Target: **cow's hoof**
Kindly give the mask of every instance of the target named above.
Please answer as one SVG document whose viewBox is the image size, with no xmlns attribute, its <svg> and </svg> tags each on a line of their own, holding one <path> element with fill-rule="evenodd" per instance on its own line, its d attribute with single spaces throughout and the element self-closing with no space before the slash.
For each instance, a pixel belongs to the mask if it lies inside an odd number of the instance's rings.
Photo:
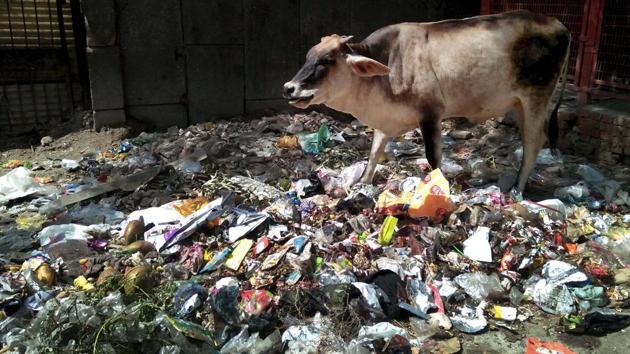
<svg viewBox="0 0 630 354">
<path fill-rule="evenodd" d="M 516 186 L 517 179 L 517 175 L 515 174 L 509 173 L 502 176 L 501 176 L 497 183 L 502 192 L 506 193 Z"/>
<path fill-rule="evenodd" d="M 361 178 L 360 180 L 354 183 L 355 184 L 359 184 L 372 185 L 372 180 L 370 179 L 371 180 Z"/>
</svg>

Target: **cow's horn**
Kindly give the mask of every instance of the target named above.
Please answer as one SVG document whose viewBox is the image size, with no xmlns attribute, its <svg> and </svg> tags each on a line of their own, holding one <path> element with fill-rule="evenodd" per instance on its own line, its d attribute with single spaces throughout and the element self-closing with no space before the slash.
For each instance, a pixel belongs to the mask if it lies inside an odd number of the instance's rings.
<svg viewBox="0 0 630 354">
<path fill-rule="evenodd" d="M 344 35 L 343 37 L 342 35 L 340 42 L 343 44 L 347 42 L 353 38 L 353 35 Z"/>
</svg>

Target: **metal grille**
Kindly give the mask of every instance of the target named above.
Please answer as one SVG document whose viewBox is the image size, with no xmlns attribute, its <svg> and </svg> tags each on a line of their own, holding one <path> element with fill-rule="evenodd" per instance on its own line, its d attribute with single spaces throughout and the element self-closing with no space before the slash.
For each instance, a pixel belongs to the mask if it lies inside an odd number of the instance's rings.
<svg viewBox="0 0 630 354">
<path fill-rule="evenodd" d="M 569 67 L 568 74 L 571 78 L 575 77 L 575 72 L 578 47 L 578 40 L 580 36 L 582 27 L 582 20 L 585 0 L 527 0 L 523 1 L 507 0 L 494 0 L 492 8 L 493 13 L 515 10 L 528 10 L 537 13 L 549 15 L 555 17 L 563 23 L 569 30 L 572 36 L 572 41 L 570 50 Z"/>
<path fill-rule="evenodd" d="M 71 2 L 62 0 L 0 0 L 0 83 L 2 87 L 0 94 L 0 135 L 17 135 L 36 131 L 41 132 L 52 125 L 68 118 L 71 111 L 83 102 L 73 27 Z"/>
<path fill-rule="evenodd" d="M 604 15 L 601 33 L 601 38 L 598 53 L 597 69 L 595 75 L 596 80 L 595 83 L 619 88 L 630 89 L 630 1 L 626 0 L 606 0 L 604 10 Z"/>
</svg>

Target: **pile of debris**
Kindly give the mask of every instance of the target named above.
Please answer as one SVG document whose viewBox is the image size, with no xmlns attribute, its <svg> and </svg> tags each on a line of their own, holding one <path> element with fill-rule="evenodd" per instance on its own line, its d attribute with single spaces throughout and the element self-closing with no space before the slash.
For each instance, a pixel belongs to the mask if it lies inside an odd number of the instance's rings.
<svg viewBox="0 0 630 354">
<path fill-rule="evenodd" d="M 307 115 L 282 115 L 251 121 L 225 121 L 145 134 L 118 143 L 109 150 L 88 152 L 82 159 L 43 162 L 4 161 L 0 185 L 0 233 L 2 308 L 0 339 L 6 352 L 187 353 L 191 352 L 252 353 L 270 352 L 315 353 L 421 352 L 454 353 L 461 350 L 460 336 L 495 328 L 515 332 L 542 311 L 558 317 L 562 331 L 599 336 L 629 326 L 630 316 L 623 311 L 630 303 L 630 200 L 622 185 L 572 156 L 558 157 L 543 149 L 529 186 L 544 198 L 525 200 L 519 195 L 503 193 L 499 187 L 520 162 L 515 129 L 493 122 L 472 132 L 453 130 L 443 136 L 446 147 L 442 170 L 431 170 L 423 156 L 422 137 L 415 131 L 387 144 L 388 161 L 378 166 L 375 185 L 358 184 L 372 132 L 359 124 L 341 124 L 315 112 Z M 530 338 L 523 344 L 532 350 L 541 346 L 569 354 L 567 347 Z M 47 175 L 52 167 L 63 169 L 63 175 Z"/>
</svg>

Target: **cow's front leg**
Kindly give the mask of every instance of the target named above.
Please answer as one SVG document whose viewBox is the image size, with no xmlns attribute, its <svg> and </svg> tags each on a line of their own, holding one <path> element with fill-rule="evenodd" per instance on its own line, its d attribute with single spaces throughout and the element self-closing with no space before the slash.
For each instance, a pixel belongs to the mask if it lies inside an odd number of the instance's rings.
<svg viewBox="0 0 630 354">
<path fill-rule="evenodd" d="M 432 168 L 436 169 L 440 167 L 442 155 L 441 138 L 441 124 L 439 119 L 432 120 L 426 119 L 422 121 L 420 126 L 425 146 L 425 154 L 428 161 Z"/>
<path fill-rule="evenodd" d="M 371 184 L 374 176 L 375 170 L 379 159 L 383 154 L 388 137 L 381 131 L 375 128 L 373 136 L 373 141 L 369 157 L 367 166 L 360 180 L 360 183 Z"/>
</svg>

